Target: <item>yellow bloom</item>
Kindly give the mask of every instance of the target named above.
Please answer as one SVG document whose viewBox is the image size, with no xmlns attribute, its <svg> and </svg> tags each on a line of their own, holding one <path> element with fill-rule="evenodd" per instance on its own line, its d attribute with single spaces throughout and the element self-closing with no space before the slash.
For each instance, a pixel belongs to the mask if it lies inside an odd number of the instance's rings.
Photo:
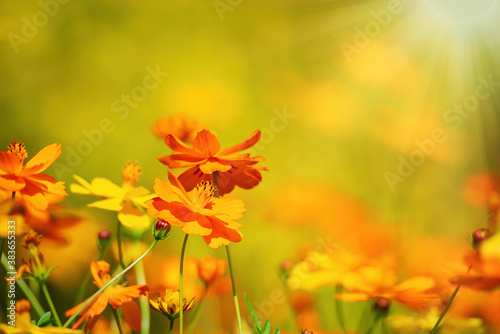
<svg viewBox="0 0 500 334">
<path fill-rule="evenodd" d="M 177 290 L 166 289 L 164 296 L 156 296 L 149 299 L 149 303 L 151 308 L 156 311 L 161 313 L 166 316 L 171 320 L 174 320 L 179 317 L 180 307 L 180 300 L 179 291 Z M 191 300 L 187 301 L 183 297 L 183 311 L 185 312 L 191 310 L 194 306 L 194 296 Z"/>
<path fill-rule="evenodd" d="M 90 183 L 75 174 L 74 177 L 80 184 L 71 184 L 70 189 L 73 193 L 96 196 L 103 199 L 89 204 L 87 206 L 118 212 L 118 219 L 125 227 L 135 227 L 144 228 L 150 225 L 149 217 L 139 209 L 144 207 L 144 201 L 154 197 L 149 190 L 143 187 L 134 187 L 140 178 L 141 168 L 135 163 L 127 162 L 124 167 L 122 175 L 123 179 L 123 183 L 121 187 L 104 178 L 94 178 Z"/>
</svg>

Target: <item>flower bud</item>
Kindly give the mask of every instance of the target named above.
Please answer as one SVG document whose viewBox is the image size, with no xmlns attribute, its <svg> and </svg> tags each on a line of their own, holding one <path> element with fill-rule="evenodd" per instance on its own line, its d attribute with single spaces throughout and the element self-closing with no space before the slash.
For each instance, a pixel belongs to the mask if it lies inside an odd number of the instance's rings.
<svg viewBox="0 0 500 334">
<path fill-rule="evenodd" d="M 153 234 L 156 240 L 162 240 L 166 239 L 170 236 L 171 232 L 171 224 L 168 222 L 164 220 L 158 220 L 154 226 L 153 227 Z"/>
<path fill-rule="evenodd" d="M 477 248 L 481 242 L 491 236 L 491 232 L 490 229 L 486 228 L 479 228 L 474 231 L 472 235 L 472 244 L 474 248 Z"/>
<path fill-rule="evenodd" d="M 301 332 L 301 334 L 313 334 L 313 331 L 312 331 L 308 329 L 302 329 Z"/>
<path fill-rule="evenodd" d="M 391 301 L 389 299 L 383 298 L 376 298 L 374 306 L 375 310 L 380 311 L 378 312 L 384 313 L 388 312 L 389 309 L 391 305 Z"/>
<path fill-rule="evenodd" d="M 108 246 L 110 241 L 111 233 L 109 230 L 103 229 L 98 233 L 99 245 L 104 248 Z"/>
<path fill-rule="evenodd" d="M 290 260 L 284 260 L 280 265 L 280 269 L 283 281 L 284 280 L 287 281 L 290 275 L 290 272 L 294 266 L 294 262 Z"/>
</svg>

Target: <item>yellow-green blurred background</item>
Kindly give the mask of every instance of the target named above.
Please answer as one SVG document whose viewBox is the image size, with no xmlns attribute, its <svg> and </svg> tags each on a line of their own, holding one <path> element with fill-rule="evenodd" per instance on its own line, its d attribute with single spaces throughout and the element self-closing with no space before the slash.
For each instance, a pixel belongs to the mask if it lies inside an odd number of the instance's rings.
<svg viewBox="0 0 500 334">
<path fill-rule="evenodd" d="M 170 152 L 161 140 L 153 136 L 151 128 L 157 118 L 183 112 L 217 133 L 224 148 L 246 139 L 256 128 L 264 131 L 260 147 L 251 152 L 266 157 L 262 183 L 254 190 L 235 190 L 230 196 L 244 199 L 248 211 L 242 220 L 244 240 L 232 248 L 239 288 L 257 301 L 265 300 L 274 289 L 281 288 L 277 265 L 286 258 L 297 258 L 306 244 L 313 249 L 319 231 L 314 223 L 318 212 L 330 216 L 331 224 L 346 224 L 345 217 L 363 207 L 374 221 L 381 221 L 403 238 L 432 234 L 447 237 L 464 244 L 470 231 L 485 224 L 486 211 L 468 206 L 461 192 L 469 174 L 499 168 L 499 121 L 497 109 L 500 102 L 499 39 L 500 5 L 496 0 L 464 1 L 413 0 L 401 1 L 297 0 L 243 1 L 117 1 L 113 0 L 19 1 L 0 0 L 0 144 L 5 148 L 12 140 L 25 141 L 30 157 L 47 144 L 62 143 L 59 171 L 51 167 L 47 172 L 70 185 L 74 173 L 89 180 L 100 175 L 120 184 L 122 166 L 127 160 L 136 161 L 144 168 L 140 184 L 152 190 L 154 177 L 166 177 L 166 167 L 155 159 Z M 92 227 L 81 244 L 79 261 L 60 271 L 82 273 L 95 253 L 95 232 L 99 226 L 114 228 L 115 214 L 83 209 L 90 199 L 70 194 L 64 203 L 69 208 L 90 215 Z M 442 129 L 441 135 L 446 137 L 402 183 L 388 184 L 387 172 L 397 174 L 401 161 L 420 148 L 417 143 L 431 139 L 434 129 Z M 134 106 L 117 111 L 124 93 L 130 95 L 149 73 L 148 68 L 169 73 Z M 87 140 L 84 132 L 95 132 L 104 120 L 112 127 L 77 162 L 68 156 Z M 197 237 L 191 239 L 187 256 L 213 255 L 224 258 L 223 250 L 212 251 Z M 182 237 L 179 230 L 160 247 L 166 256 L 178 256 Z M 274 324 L 287 328 L 287 305 L 269 315 Z M 300 224 L 287 222 L 296 207 L 311 210 L 311 220 L 304 212 Z M 471 103 L 473 110 L 465 116 L 449 110 L 462 103 Z M 480 90 L 486 98 L 472 98 L 484 80 L 494 83 Z M 65 294 L 79 282 L 74 274 L 63 290 Z M 325 320 L 325 328 L 335 329 L 334 323 Z M 277 115 L 290 115 L 283 121 L 276 121 Z M 62 297 L 59 305 L 70 306 Z"/>
</svg>

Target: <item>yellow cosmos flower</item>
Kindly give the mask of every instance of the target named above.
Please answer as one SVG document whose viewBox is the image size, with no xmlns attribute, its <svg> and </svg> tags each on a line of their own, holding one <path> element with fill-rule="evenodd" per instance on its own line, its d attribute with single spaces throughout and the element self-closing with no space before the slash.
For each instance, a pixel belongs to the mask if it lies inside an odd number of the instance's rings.
<svg viewBox="0 0 500 334">
<path fill-rule="evenodd" d="M 90 183 L 75 174 L 74 177 L 80 184 L 71 184 L 70 189 L 73 193 L 100 197 L 103 199 L 89 204 L 87 206 L 118 212 L 118 219 L 125 227 L 135 227 L 144 228 L 150 226 L 150 221 L 148 217 L 140 208 L 144 208 L 144 201 L 154 197 L 149 190 L 143 187 L 134 187 L 140 178 L 141 169 L 137 164 L 137 162 L 133 163 L 127 162 L 124 167 L 122 175 L 123 179 L 123 183 L 121 187 L 104 178 L 94 178 Z"/>
<path fill-rule="evenodd" d="M 171 320 L 174 320 L 179 317 L 180 307 L 180 300 L 179 291 L 177 290 L 166 289 L 164 296 L 156 296 L 149 299 L 149 303 L 151 308 L 156 311 L 161 313 L 166 316 Z M 194 303 L 195 297 L 188 301 L 184 297 L 183 302 L 183 311 L 185 312 L 190 310 L 194 307 L 195 301 Z"/>
</svg>

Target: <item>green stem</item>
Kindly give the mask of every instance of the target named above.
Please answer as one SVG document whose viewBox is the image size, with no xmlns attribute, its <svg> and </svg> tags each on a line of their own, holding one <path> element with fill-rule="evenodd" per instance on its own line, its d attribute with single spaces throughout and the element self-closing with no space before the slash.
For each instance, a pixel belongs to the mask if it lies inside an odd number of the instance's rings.
<svg viewBox="0 0 500 334">
<path fill-rule="evenodd" d="M 91 303 L 96 297 L 112 284 L 118 280 L 126 273 L 144 258 L 152 249 L 158 241 L 156 238 L 146 252 L 142 254 L 139 258 L 126 268 L 117 275 L 106 284 L 87 300 L 87 302 L 83 304 L 63 326 L 66 329 L 71 323 L 85 307 Z"/>
<path fill-rule="evenodd" d="M 457 294 L 461 287 L 461 284 L 458 284 L 456 288 L 447 303 L 436 323 L 430 332 L 430 334 L 434 334 L 438 332 L 438 328 L 441 322 L 448 311 Z M 470 265 L 467 270 L 467 274 L 469 273 L 472 268 L 472 265 Z"/>
<path fill-rule="evenodd" d="M 59 317 L 52 300 L 51 298 L 45 282 L 42 281 L 40 284 L 43 292 L 51 310 L 54 317 L 57 325 L 61 328 L 62 324 Z"/>
<path fill-rule="evenodd" d="M 186 234 L 183 243 L 181 251 L 179 279 L 179 300 L 180 314 L 179 333 L 182 334 L 183 332 L 183 312 L 184 314 L 183 307 L 183 270 L 184 260 L 185 250 L 189 234 Z"/>
<path fill-rule="evenodd" d="M 80 288 L 75 299 L 73 304 L 77 304 L 81 302 L 83 299 L 86 291 L 87 291 L 90 284 L 92 280 L 92 277 L 90 271 L 88 271 L 85 278 L 84 283 Z M 102 258 L 104 253 L 105 247 L 99 247 L 99 255 L 97 261 L 100 261 Z"/>
<path fill-rule="evenodd" d="M 26 297 L 30 301 L 32 306 L 40 317 L 44 314 L 46 313 L 36 297 L 26 283 L 22 278 L 21 278 L 16 281 L 16 283 L 21 289 Z M 8 272 L 10 271 L 7 259 L 4 255 L 5 254 L 0 254 L 2 255 L 1 262 L 4 267 L 7 271 Z"/>
<path fill-rule="evenodd" d="M 242 328 L 242 324 L 240 312 L 236 286 L 231 258 L 229 247 L 227 244 L 226 248 L 226 252 L 229 266 L 230 274 L 232 285 L 233 299 L 234 301 L 237 318 L 239 333 L 241 334 L 243 333 Z M 212 175 L 213 181 L 216 189 L 215 193 L 216 197 L 220 198 L 220 195 L 218 183 L 218 173 L 213 171 Z"/>
<path fill-rule="evenodd" d="M 342 301 L 339 299 L 335 298 L 335 304 L 337 316 L 338 322 L 339 320 L 339 324 L 343 333 L 344 333 L 348 332 L 346 330 L 344 316 L 342 304 Z M 336 288 L 336 293 L 341 293 L 342 291 L 342 287 L 339 285 L 337 285 Z"/>
<path fill-rule="evenodd" d="M 171 319 L 170 321 L 170 325 L 169 334 L 172 334 L 173 333 L 174 319 Z"/>
<path fill-rule="evenodd" d="M 140 334 L 148 334 L 150 329 L 150 311 L 148 299 L 144 296 L 141 296 L 139 303 L 142 316 Z M 143 262 L 140 262 L 135 269 L 137 280 L 137 284 L 142 285 L 146 285 L 146 280 L 144 266 Z M 134 247 L 136 252 L 140 250 L 140 244 L 138 241 L 134 241 Z"/>
<path fill-rule="evenodd" d="M 239 333 L 241 334 L 243 333 L 242 328 L 242 323 L 241 318 L 237 293 L 235 281 L 233 268 L 231 258 L 229 247 L 227 244 L 226 248 L 226 252 L 229 266 L 230 274 L 232 285 L 233 298 L 237 317 Z"/>
<path fill-rule="evenodd" d="M 376 315 L 373 320 L 372 324 L 371 325 L 366 332 L 366 334 L 371 334 L 371 333 L 375 327 L 381 317 L 380 315 Z"/>
<path fill-rule="evenodd" d="M 118 219 L 117 230 L 117 240 L 119 256 L 119 262 L 122 267 L 122 268 L 126 268 L 123 258 L 123 252 L 121 238 L 121 223 Z"/>
<path fill-rule="evenodd" d="M 444 317 L 449 309 L 461 286 L 459 283 L 451 296 L 441 314 L 436 323 L 430 332 L 430 334 L 433 334 L 438 332 L 439 328 L 439 326 Z"/>
<path fill-rule="evenodd" d="M 112 307 L 111 306 L 111 310 L 114 318 L 117 325 L 118 330 L 120 334 L 123 334 L 123 332 L 119 315 L 118 314 L 116 309 Z"/>
</svg>

